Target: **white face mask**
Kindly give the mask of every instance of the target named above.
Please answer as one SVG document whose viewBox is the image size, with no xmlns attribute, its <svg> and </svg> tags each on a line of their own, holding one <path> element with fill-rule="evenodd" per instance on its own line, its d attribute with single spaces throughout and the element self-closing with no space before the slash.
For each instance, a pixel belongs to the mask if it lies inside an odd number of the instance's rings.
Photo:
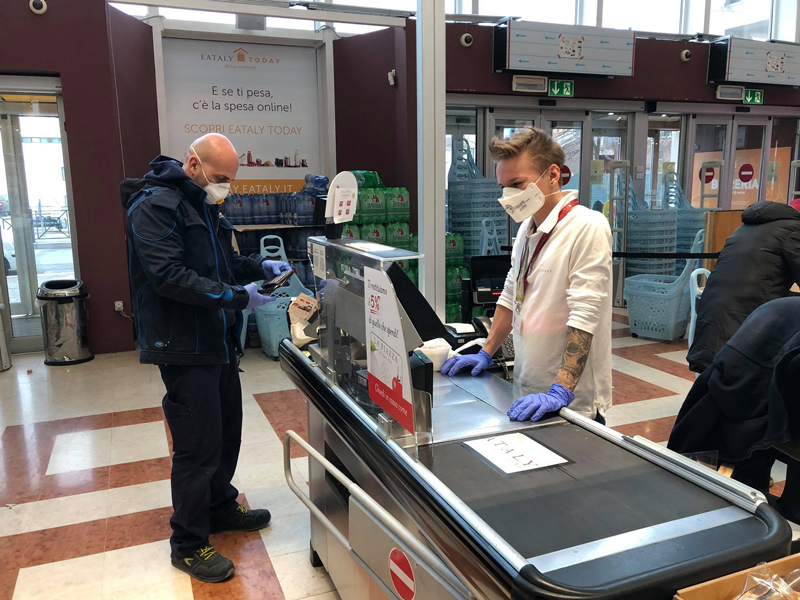
<svg viewBox="0 0 800 600">
<path fill-rule="evenodd" d="M 536 182 L 530 184 L 524 189 L 511 188 L 507 187 L 503 188 L 503 196 L 498 200 L 509 215 L 515 222 L 520 223 L 540 210 L 544 204 L 545 198 L 560 192 L 555 192 L 545 195 L 536 184 L 541 180 L 548 171 L 545 171 Z"/>
<path fill-rule="evenodd" d="M 191 149 L 200 164 L 201 170 L 208 183 L 204 188 L 206 194 L 205 202 L 210 205 L 221 204 L 229 194 L 230 190 L 230 183 L 211 183 L 202 166 L 202 162 L 192 146 Z"/>
</svg>

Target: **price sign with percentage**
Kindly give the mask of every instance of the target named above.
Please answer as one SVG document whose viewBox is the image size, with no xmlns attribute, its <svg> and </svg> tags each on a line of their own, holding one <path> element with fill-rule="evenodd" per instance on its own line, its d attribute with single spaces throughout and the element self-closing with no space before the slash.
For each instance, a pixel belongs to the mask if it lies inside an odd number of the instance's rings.
<svg viewBox="0 0 800 600">
<path fill-rule="evenodd" d="M 366 331 L 368 343 L 367 361 L 369 398 L 381 407 L 408 431 L 414 434 L 414 420 L 409 359 L 403 331 L 398 302 L 392 282 L 385 272 L 365 266 L 364 273 Z"/>
</svg>

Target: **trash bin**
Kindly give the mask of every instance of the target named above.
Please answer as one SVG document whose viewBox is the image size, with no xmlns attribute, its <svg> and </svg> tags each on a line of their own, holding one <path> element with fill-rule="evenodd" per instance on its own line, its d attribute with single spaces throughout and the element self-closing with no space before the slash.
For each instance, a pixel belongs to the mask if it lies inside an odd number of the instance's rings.
<svg viewBox="0 0 800 600">
<path fill-rule="evenodd" d="M 74 280 L 52 280 L 42 284 L 37 291 L 37 298 L 41 312 L 42 326 L 46 365 L 73 365 L 89 361 L 94 358 L 88 347 L 88 312 L 86 306 L 87 294 L 84 289 L 82 281 Z"/>
</svg>

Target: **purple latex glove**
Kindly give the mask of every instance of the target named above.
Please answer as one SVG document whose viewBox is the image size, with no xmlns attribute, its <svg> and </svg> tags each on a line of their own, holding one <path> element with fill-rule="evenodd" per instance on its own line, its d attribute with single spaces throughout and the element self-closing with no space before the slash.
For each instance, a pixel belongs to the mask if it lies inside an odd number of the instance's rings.
<svg viewBox="0 0 800 600">
<path fill-rule="evenodd" d="M 472 368 L 471 373 L 472 376 L 477 376 L 480 372 L 489 367 L 493 364 L 493 360 L 491 356 L 482 349 L 476 354 L 454 356 L 448 359 L 442 367 L 441 373 L 448 376 L 452 376 L 456 374 L 460 371 L 467 368 Z"/>
<path fill-rule="evenodd" d="M 264 260 L 261 265 L 265 276 L 269 281 L 284 272 L 293 269 L 287 262 L 280 261 Z"/>
<path fill-rule="evenodd" d="M 538 421 L 547 413 L 555 412 L 569 405 L 574 399 L 574 393 L 559 383 L 554 383 L 548 393 L 538 393 L 529 395 L 521 398 L 514 402 L 507 414 L 513 421 Z"/>
<path fill-rule="evenodd" d="M 251 283 L 244 286 L 245 290 L 248 292 L 249 300 L 246 309 L 252 309 L 276 300 L 274 297 L 261 294 L 258 290 L 258 285 L 255 283 Z"/>
</svg>

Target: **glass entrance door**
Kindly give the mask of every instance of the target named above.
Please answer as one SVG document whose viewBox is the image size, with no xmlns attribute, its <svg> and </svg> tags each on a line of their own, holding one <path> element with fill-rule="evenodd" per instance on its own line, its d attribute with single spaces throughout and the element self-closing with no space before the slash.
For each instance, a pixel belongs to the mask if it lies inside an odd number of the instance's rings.
<svg viewBox="0 0 800 600">
<path fill-rule="evenodd" d="M 765 119 L 753 120 L 737 117 L 734 120 L 734 145 L 732 149 L 733 157 L 732 167 L 728 172 L 728 177 L 731 184 L 731 198 L 730 209 L 741 210 L 760 200 L 762 187 L 762 167 L 764 160 L 764 149 L 768 126 L 770 122 Z"/>
<path fill-rule="evenodd" d="M 627 160 L 628 154 L 628 115 L 612 113 L 592 114 L 592 152 L 589 175 L 591 186 L 590 208 L 607 214 L 610 208 L 609 201 L 612 189 L 611 170 L 614 162 Z"/>
<path fill-rule="evenodd" d="M 800 119 L 794 118 L 773 118 L 767 158 L 767 164 L 763 179 L 765 186 L 764 199 L 772 201 L 785 203 L 789 201 L 789 187 L 791 163 L 799 158 L 798 147 L 800 140 Z"/>
<path fill-rule="evenodd" d="M 40 316 L 36 301 L 36 291 L 43 281 L 75 277 L 72 242 L 72 232 L 62 140 L 62 124 L 59 115 L 59 100 L 57 96 L 5 93 L 0 89 L 0 142 L 3 159 L 0 169 L 0 239 L 2 243 L 2 268 L 0 272 L 0 292 L 8 309 L 2 313 L 9 348 L 12 353 L 34 351 L 42 348 L 42 334 Z"/>
<path fill-rule="evenodd" d="M 580 190 L 583 135 L 584 122 L 570 117 L 562 118 L 542 112 L 542 116 L 545 128 L 562 147 L 566 156 L 566 160 L 562 174 L 562 190 Z"/>
<path fill-rule="evenodd" d="M 732 122 L 730 118 L 697 118 L 694 133 L 693 160 L 689 180 L 691 187 L 691 203 L 694 208 L 722 208 L 728 197 L 723 185 L 726 180 L 722 175 L 728 167 L 729 163 Z M 716 166 L 721 162 L 723 167 Z"/>
</svg>

